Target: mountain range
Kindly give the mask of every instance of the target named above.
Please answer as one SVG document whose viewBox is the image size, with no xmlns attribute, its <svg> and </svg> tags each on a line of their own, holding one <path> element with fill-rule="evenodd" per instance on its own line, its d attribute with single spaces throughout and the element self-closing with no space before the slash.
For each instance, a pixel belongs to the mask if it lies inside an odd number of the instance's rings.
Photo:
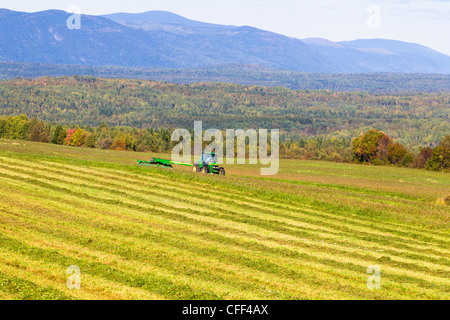
<svg viewBox="0 0 450 320">
<path fill-rule="evenodd" d="M 163 11 L 152 11 L 138 14 L 120 13 L 101 16 L 81 15 L 81 29 L 68 29 L 67 20 L 72 14 L 57 10 L 51 10 L 33 13 L 17 12 L 0 8 L 0 61 L 95 66 L 149 67 L 156 68 L 197 68 L 224 65 L 257 65 L 295 71 L 322 73 L 365 73 L 369 72 L 428 73 L 450 74 L 450 57 L 420 45 L 393 40 L 373 39 L 337 42 L 316 38 L 298 39 L 248 26 L 233 26 L 213 24 L 190 20 L 175 14 Z"/>
</svg>

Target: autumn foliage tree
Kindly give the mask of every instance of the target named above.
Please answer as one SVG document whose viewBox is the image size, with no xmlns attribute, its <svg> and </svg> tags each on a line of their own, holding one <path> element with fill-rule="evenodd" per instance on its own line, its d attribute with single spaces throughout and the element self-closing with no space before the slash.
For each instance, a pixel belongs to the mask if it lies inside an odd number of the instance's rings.
<svg viewBox="0 0 450 320">
<path fill-rule="evenodd" d="M 85 144 L 87 135 L 85 131 L 83 129 L 79 128 L 78 127 L 74 133 L 71 138 L 71 145 L 77 147 L 83 146 Z"/>
<path fill-rule="evenodd" d="M 387 154 L 388 146 L 392 142 L 390 138 L 385 134 L 381 131 L 374 129 L 363 134 L 359 137 L 354 139 L 352 143 L 353 149 L 354 159 L 359 162 L 372 162 L 376 160 L 382 161 L 387 158 Z"/>
<path fill-rule="evenodd" d="M 68 145 L 72 145 L 72 137 L 76 131 L 76 129 L 70 129 L 67 131 L 66 138 L 66 144 Z"/>
<path fill-rule="evenodd" d="M 400 143 L 394 143 L 390 137 L 383 132 L 375 129 L 372 129 L 359 137 L 354 139 L 352 143 L 354 160 L 358 162 L 366 162 L 374 164 L 392 164 L 405 166 L 412 162 L 413 158 L 409 151 Z"/>
<path fill-rule="evenodd" d="M 47 143 L 50 142 L 51 130 L 51 128 L 41 121 L 39 121 L 35 118 L 33 118 L 30 122 L 30 134 L 29 139 L 30 141 L 43 142 Z"/>
<path fill-rule="evenodd" d="M 72 146 L 79 147 L 84 145 L 86 141 L 87 135 L 87 134 L 83 129 L 79 128 L 77 129 L 70 129 L 67 131 L 66 144 Z"/>
<path fill-rule="evenodd" d="M 124 140 L 120 138 L 117 138 L 110 147 L 111 150 L 121 151 L 126 150 L 126 144 Z"/>
<path fill-rule="evenodd" d="M 431 158 L 433 152 L 433 148 L 429 147 L 424 147 L 423 149 L 422 147 L 418 155 L 414 161 L 414 167 L 417 168 L 424 168 L 426 164 Z"/>
</svg>

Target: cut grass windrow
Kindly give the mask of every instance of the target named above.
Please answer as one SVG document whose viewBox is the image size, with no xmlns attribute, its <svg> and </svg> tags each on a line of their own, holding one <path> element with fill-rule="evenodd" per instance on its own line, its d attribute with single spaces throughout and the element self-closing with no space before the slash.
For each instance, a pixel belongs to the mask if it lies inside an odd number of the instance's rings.
<svg viewBox="0 0 450 320">
<path fill-rule="evenodd" d="M 236 204 L 244 204 L 246 210 L 251 209 L 259 210 L 262 215 L 273 212 L 277 218 L 284 217 L 294 220 L 298 220 L 300 214 L 303 222 L 307 219 L 314 219 L 316 224 L 315 228 L 322 226 L 327 225 L 323 220 L 325 218 L 339 222 L 338 226 L 334 224 L 330 226 L 334 229 L 337 227 L 350 226 L 353 232 L 356 222 L 359 229 L 363 226 L 367 226 L 366 230 L 370 230 L 373 235 L 378 229 L 384 233 L 397 234 L 401 233 L 407 237 L 409 243 L 415 239 L 419 239 L 426 243 L 426 241 L 439 241 L 446 247 L 446 237 L 433 237 L 434 234 L 425 235 L 425 229 L 421 234 L 413 230 L 406 232 L 396 229 L 391 229 L 383 228 L 383 226 L 372 223 L 366 223 L 361 220 L 354 221 L 348 220 L 344 217 L 334 217 L 322 212 L 301 207 L 293 208 L 284 208 L 287 210 L 280 210 L 276 211 L 273 209 L 279 209 L 279 206 L 274 208 L 272 203 L 264 203 L 266 206 L 259 206 L 249 205 L 244 202 L 235 199 L 237 195 L 233 195 L 233 201 L 218 195 L 221 204 L 226 203 L 228 208 Z M 137 182 L 127 184 L 127 190 L 131 190 L 145 192 L 155 195 L 159 192 L 166 200 L 168 195 L 178 195 L 183 194 L 186 203 L 189 195 L 196 197 L 189 202 L 196 203 L 195 198 L 198 202 L 199 192 L 195 193 L 189 190 L 184 190 L 180 186 L 168 187 L 157 185 L 165 182 L 162 179 L 158 181 L 153 180 L 151 185 L 143 183 Z M 85 176 L 72 174 L 65 174 L 66 179 L 72 177 L 80 181 L 89 181 L 92 187 L 100 188 L 105 185 L 116 187 L 121 183 L 123 178 L 103 175 L 100 179 L 91 177 L 89 172 L 89 176 Z M 40 167 L 48 176 L 53 176 L 48 172 L 54 172 L 53 177 L 58 180 L 63 179 L 56 178 L 65 172 L 61 170 L 55 170 L 50 168 Z M 204 200 L 213 200 L 215 195 L 211 196 L 206 195 Z M 309 216 L 303 214 L 302 216 L 303 211 L 310 211 Z M 117 190 L 115 194 L 121 194 L 125 192 Z M 14 168 L 21 171 L 20 165 Z M 212 208 L 214 208 L 215 203 L 211 201 Z M 139 185 L 139 189 L 136 189 L 135 185 Z M 102 183 L 100 187 L 98 183 Z M 295 210 L 295 214 L 291 213 Z M 320 226 L 316 222 L 320 222 Z M 265 211 L 261 212 L 262 208 Z M 331 231 L 328 228 L 327 232 Z"/>
</svg>

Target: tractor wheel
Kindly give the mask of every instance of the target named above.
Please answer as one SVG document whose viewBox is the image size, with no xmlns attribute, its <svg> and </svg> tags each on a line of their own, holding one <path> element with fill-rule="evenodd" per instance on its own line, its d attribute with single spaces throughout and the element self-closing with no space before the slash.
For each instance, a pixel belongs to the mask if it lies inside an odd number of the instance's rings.
<svg viewBox="0 0 450 320">
<path fill-rule="evenodd" d="M 208 169 L 207 166 L 203 166 L 201 172 L 207 174 L 208 173 Z"/>
<path fill-rule="evenodd" d="M 225 176 L 225 169 L 224 168 L 220 168 L 219 171 L 219 175 Z"/>
</svg>

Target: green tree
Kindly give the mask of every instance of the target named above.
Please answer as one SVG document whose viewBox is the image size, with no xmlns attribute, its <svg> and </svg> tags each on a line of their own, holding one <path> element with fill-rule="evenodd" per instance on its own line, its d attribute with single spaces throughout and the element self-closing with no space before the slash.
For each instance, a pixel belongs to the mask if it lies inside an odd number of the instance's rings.
<svg viewBox="0 0 450 320">
<path fill-rule="evenodd" d="M 59 125 L 55 128 L 51 141 L 51 143 L 60 145 L 64 144 L 67 134 L 66 132 L 61 125 Z"/>
<path fill-rule="evenodd" d="M 58 136 L 57 140 L 57 144 L 62 145 L 63 145 L 65 141 L 67 136 L 67 132 L 65 130 L 61 130 Z"/>
<path fill-rule="evenodd" d="M 426 169 L 436 171 L 446 170 L 450 168 L 450 135 L 446 135 L 440 145 L 434 148 L 430 160 L 426 164 Z"/>
<path fill-rule="evenodd" d="M 51 139 L 51 143 L 56 144 L 58 144 L 58 138 L 60 133 L 63 129 L 61 125 L 58 125 L 55 129 L 54 131 Z"/>
<path fill-rule="evenodd" d="M 92 133 L 88 133 L 86 139 L 85 146 L 89 148 L 94 148 L 96 145 L 96 135 Z"/>
<path fill-rule="evenodd" d="M 412 162 L 413 158 L 411 154 L 408 151 L 402 144 L 398 143 L 393 143 L 388 146 L 388 152 L 387 154 L 389 163 L 400 166 L 406 166 Z"/>
</svg>

